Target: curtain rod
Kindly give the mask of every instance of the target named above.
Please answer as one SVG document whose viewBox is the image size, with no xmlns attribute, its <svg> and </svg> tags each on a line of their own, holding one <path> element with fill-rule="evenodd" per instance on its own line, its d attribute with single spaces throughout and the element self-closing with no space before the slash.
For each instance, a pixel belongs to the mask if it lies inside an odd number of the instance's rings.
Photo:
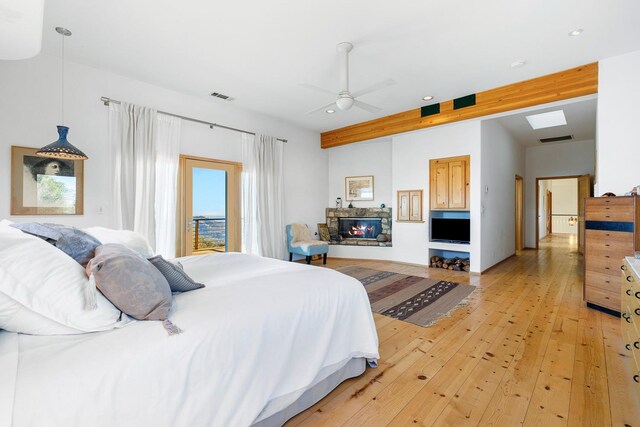
<svg viewBox="0 0 640 427">
<path fill-rule="evenodd" d="M 233 131 L 256 136 L 256 133 L 240 129 L 222 125 L 188 117 L 175 114 L 158 110 L 158 113 L 170 116 L 179 118 L 185 120 L 207 125 L 213 130 L 213 127 L 217 127 Z M 117 104 L 121 104 L 121 101 L 115 100 L 104 96 L 100 99 L 106 107 L 111 103 Z M 285 143 L 289 142 L 285 139 L 277 138 L 277 140 Z"/>
</svg>

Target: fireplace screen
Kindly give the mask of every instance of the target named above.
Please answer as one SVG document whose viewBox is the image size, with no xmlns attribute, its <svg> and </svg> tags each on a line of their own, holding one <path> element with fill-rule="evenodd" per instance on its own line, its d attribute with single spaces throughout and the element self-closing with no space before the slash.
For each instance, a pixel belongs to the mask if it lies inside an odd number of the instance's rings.
<svg viewBox="0 0 640 427">
<path fill-rule="evenodd" d="M 382 231 L 381 218 L 339 218 L 339 234 L 344 238 L 375 239 Z"/>
</svg>

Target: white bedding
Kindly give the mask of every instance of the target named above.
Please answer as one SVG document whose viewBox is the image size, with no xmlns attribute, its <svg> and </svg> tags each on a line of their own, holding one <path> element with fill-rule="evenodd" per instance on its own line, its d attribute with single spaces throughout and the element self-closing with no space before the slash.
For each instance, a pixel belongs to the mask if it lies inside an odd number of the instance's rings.
<svg viewBox="0 0 640 427">
<path fill-rule="evenodd" d="M 267 417 L 288 405 L 323 376 L 355 357 L 379 358 L 377 336 L 366 292 L 359 281 L 332 270 L 239 254 L 214 254 L 180 259 L 187 273 L 208 287 L 176 296 L 176 310 L 171 318 L 185 333 L 169 337 L 159 322 L 137 322 L 122 329 L 74 336 L 32 336 L 0 332 L 0 425 L 33 426 L 246 426 Z"/>
</svg>

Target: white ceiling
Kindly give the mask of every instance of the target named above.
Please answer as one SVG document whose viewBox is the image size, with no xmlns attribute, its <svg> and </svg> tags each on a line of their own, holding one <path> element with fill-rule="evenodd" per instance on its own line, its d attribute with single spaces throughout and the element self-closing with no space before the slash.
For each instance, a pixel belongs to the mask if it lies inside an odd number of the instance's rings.
<svg viewBox="0 0 640 427">
<path fill-rule="evenodd" d="M 527 146 L 540 145 L 539 139 L 569 135 L 574 135 L 573 141 L 591 140 L 595 139 L 596 129 L 596 119 L 597 99 L 590 99 L 588 100 L 568 103 L 515 114 L 494 119 L 505 127 L 516 140 Z M 558 110 L 563 110 L 566 118 L 567 124 L 543 129 L 533 130 L 525 116 Z M 566 142 L 544 143 L 546 145 L 561 143 L 567 143 L 572 141 L 564 141 Z"/>
<path fill-rule="evenodd" d="M 228 102 L 208 97 L 209 92 L 216 91 L 235 97 L 234 104 L 292 122 L 311 130 L 324 131 L 422 106 L 421 96 L 434 95 L 437 102 L 562 70 L 631 51 L 640 49 L 640 2 L 636 0 L 556 0 L 522 1 L 506 0 L 462 1 L 408 0 L 394 1 L 370 0 L 278 1 L 250 0 L 229 2 L 198 0 L 51 0 L 46 3 L 44 29 L 43 54 L 58 55 L 60 40 L 53 28 L 60 25 L 69 28 L 74 34 L 67 42 L 67 58 L 76 61 L 208 99 L 213 103 Z M 375 115 L 355 108 L 331 115 L 321 112 L 307 117 L 305 112 L 331 102 L 331 96 L 302 88 L 298 84 L 307 83 L 337 91 L 339 82 L 335 44 L 348 40 L 356 45 L 351 54 L 351 89 L 355 91 L 388 78 L 398 81 L 396 85 L 362 97 L 362 101 L 382 107 L 383 111 Z M 585 28 L 582 36 L 568 37 L 568 32 L 578 28 Z M 513 69 L 509 65 L 516 60 L 528 61 L 524 67 Z"/>
</svg>

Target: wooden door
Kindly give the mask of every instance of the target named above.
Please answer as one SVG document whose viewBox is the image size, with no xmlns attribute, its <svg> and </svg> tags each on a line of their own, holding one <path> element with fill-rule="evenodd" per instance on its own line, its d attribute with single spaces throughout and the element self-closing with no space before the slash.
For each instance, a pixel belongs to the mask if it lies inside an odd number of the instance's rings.
<svg viewBox="0 0 640 427">
<path fill-rule="evenodd" d="M 585 198 L 591 197 L 592 195 L 591 179 L 590 175 L 584 175 L 579 177 L 578 178 L 578 210 L 577 208 L 578 216 L 578 247 L 579 253 L 584 254 L 585 227 L 584 229 L 585 222 L 584 220 L 585 214 Z"/>
<path fill-rule="evenodd" d="M 466 162 L 463 160 L 458 160 L 449 162 L 448 172 L 449 194 L 449 199 L 448 208 L 453 209 L 466 209 Z"/>
<path fill-rule="evenodd" d="M 547 189 L 546 196 L 546 204 L 547 208 L 546 215 L 546 225 L 547 235 L 553 234 L 552 233 L 552 192 L 548 190 Z"/>
<path fill-rule="evenodd" d="M 515 223 L 516 227 L 515 234 L 515 248 L 517 253 L 524 249 L 524 201 L 523 188 L 524 190 L 523 179 L 521 176 L 516 175 L 515 180 Z"/>
<path fill-rule="evenodd" d="M 178 255 L 183 256 L 214 252 L 239 251 L 241 247 L 240 226 L 240 179 L 241 165 L 237 163 L 181 156 L 180 163 L 180 185 L 178 231 Z"/>
<path fill-rule="evenodd" d="M 445 209 L 449 208 L 449 164 L 446 162 L 434 161 L 431 166 L 431 209 Z"/>
</svg>

